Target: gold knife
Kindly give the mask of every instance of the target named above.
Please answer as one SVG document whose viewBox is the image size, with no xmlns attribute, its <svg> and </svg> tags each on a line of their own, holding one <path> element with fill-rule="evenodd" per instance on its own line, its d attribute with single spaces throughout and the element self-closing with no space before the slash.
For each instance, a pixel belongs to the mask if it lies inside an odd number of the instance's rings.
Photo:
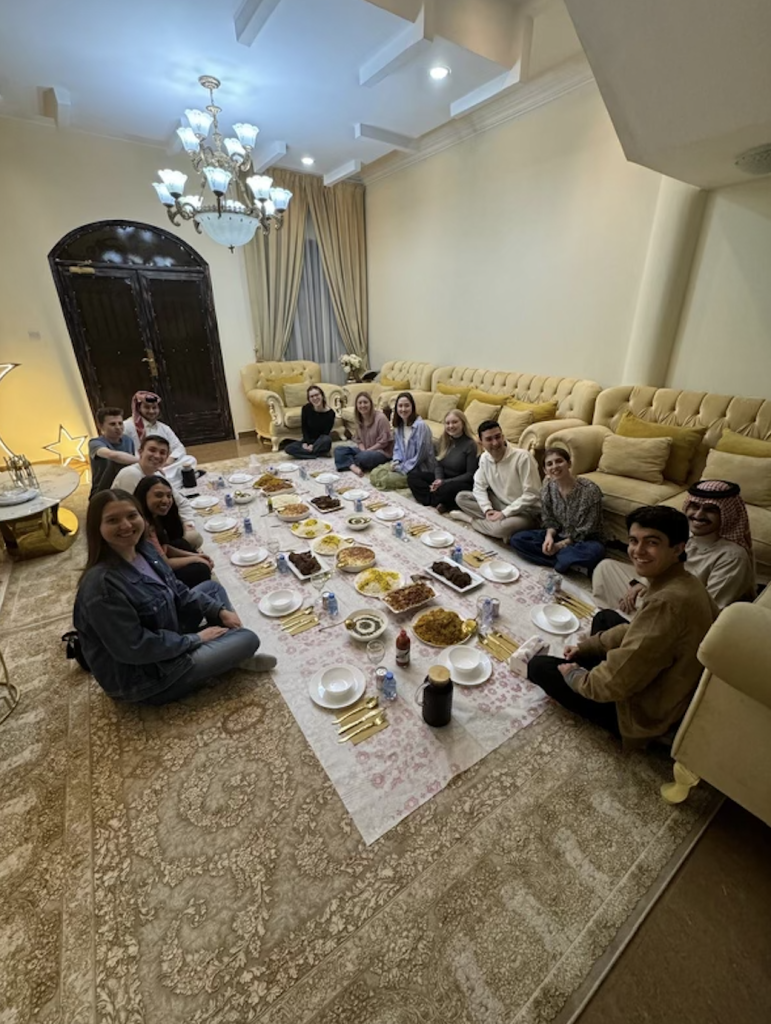
<svg viewBox="0 0 771 1024">
<path fill-rule="evenodd" d="M 386 721 L 385 712 L 381 709 L 373 720 L 360 727 L 344 736 L 338 738 L 338 742 L 342 743 L 346 742 L 376 726 L 383 725 Z"/>
<path fill-rule="evenodd" d="M 335 717 L 337 724 L 340 724 L 347 719 L 353 717 L 370 708 L 374 708 L 378 706 L 378 697 L 373 696 L 359 703 L 353 708 L 343 714 Z"/>
<path fill-rule="evenodd" d="M 338 730 L 338 736 L 360 726 L 367 721 L 376 717 L 382 713 L 382 709 L 376 708 L 368 711 L 365 714 L 358 718 L 354 718 L 348 723 L 341 726 Z"/>
</svg>

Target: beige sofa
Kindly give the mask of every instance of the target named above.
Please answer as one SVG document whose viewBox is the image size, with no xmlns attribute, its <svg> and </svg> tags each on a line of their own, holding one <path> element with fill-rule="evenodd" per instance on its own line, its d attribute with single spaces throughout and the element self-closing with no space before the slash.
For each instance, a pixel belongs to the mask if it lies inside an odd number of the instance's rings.
<svg viewBox="0 0 771 1024">
<path fill-rule="evenodd" d="M 430 393 L 432 376 L 436 367 L 431 363 L 398 360 L 386 362 L 382 367 L 379 374 L 381 380 L 409 381 L 409 391 L 417 398 L 421 393 Z M 353 433 L 354 429 L 354 404 L 357 395 L 363 391 L 371 394 L 374 404 L 379 408 L 392 404 L 392 400 L 398 392 L 383 386 L 379 380 L 375 382 L 346 384 L 339 399 L 339 412 L 347 428 Z"/>
<path fill-rule="evenodd" d="M 241 370 L 242 384 L 251 408 L 253 420 L 258 437 L 271 442 L 273 450 L 277 450 L 282 439 L 295 440 L 301 438 L 301 410 L 305 401 L 302 391 L 311 384 L 317 384 L 323 389 L 330 407 L 337 410 L 342 403 L 342 389 L 339 385 L 322 383 L 320 365 L 314 362 L 299 360 L 282 362 L 276 361 L 247 364 Z M 271 388 L 271 380 L 290 376 L 302 377 L 304 384 L 295 386 L 296 395 L 292 404 L 287 405 L 282 394 Z M 342 437 L 343 425 L 338 414 L 334 429 Z"/>
<path fill-rule="evenodd" d="M 597 399 L 592 426 L 557 430 L 548 438 L 548 442 L 566 444 L 572 453 L 574 471 L 594 481 L 603 490 L 606 524 L 609 534 L 619 540 L 626 539 L 625 516 L 640 505 L 664 503 L 682 509 L 688 486 L 702 476 L 709 451 L 717 444 L 725 427 L 748 438 L 771 441 L 771 401 L 644 386 L 618 386 L 603 390 Z M 665 479 L 659 484 L 599 472 L 597 468 L 600 461 L 604 439 L 614 431 L 626 410 L 641 419 L 657 424 L 704 428 L 704 439 L 694 458 L 685 484 Z M 771 508 L 748 505 L 748 509 L 759 580 L 766 581 L 771 577 Z"/>
<path fill-rule="evenodd" d="M 754 604 L 736 603 L 722 612 L 700 646 L 698 656 L 705 669 L 698 688 L 674 740 L 672 755 L 675 759 L 674 782 L 661 787 L 664 798 L 673 803 L 684 801 L 691 787 L 703 779 L 771 826 L 771 655 L 771 588 L 767 588 Z"/>
</svg>

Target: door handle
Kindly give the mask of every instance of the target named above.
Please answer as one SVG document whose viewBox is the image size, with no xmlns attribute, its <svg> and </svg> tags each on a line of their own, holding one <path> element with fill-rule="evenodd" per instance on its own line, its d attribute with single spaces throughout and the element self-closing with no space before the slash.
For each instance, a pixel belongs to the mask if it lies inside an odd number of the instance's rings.
<svg viewBox="0 0 771 1024">
<path fill-rule="evenodd" d="M 146 348 L 146 356 L 142 358 L 142 361 L 148 364 L 150 374 L 154 379 L 158 379 L 158 370 L 156 360 L 153 352 L 150 348 Z"/>
</svg>

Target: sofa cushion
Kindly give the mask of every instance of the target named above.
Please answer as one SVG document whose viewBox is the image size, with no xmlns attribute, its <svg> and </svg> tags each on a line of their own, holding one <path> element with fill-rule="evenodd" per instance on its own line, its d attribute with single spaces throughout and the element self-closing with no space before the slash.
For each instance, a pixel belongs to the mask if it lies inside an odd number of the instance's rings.
<svg viewBox="0 0 771 1024">
<path fill-rule="evenodd" d="M 270 377 L 266 379 L 266 389 L 277 393 L 284 404 L 289 405 L 297 404 L 295 401 L 287 402 L 284 390 L 286 386 L 303 387 L 303 395 L 302 402 L 306 402 L 305 393 L 311 382 L 300 374 Z"/>
<path fill-rule="evenodd" d="M 444 420 L 448 413 L 457 408 L 457 403 L 456 396 L 438 393 L 434 393 L 431 398 L 428 413 L 428 420 L 443 424 Z"/>
<path fill-rule="evenodd" d="M 690 428 L 650 422 L 637 417 L 627 410 L 622 416 L 616 428 L 616 433 L 621 436 L 635 438 L 649 438 L 672 437 L 672 443 L 668 459 L 663 471 L 664 478 L 683 485 L 687 481 L 694 456 L 704 437 L 707 428 Z"/>
<path fill-rule="evenodd" d="M 771 459 L 740 455 L 711 449 L 708 455 L 703 477 L 707 479 L 718 479 L 737 483 L 741 489 L 741 495 L 746 503 L 771 510 Z"/>
<path fill-rule="evenodd" d="M 465 407 L 468 394 L 471 388 L 469 387 L 450 385 L 442 383 L 438 383 L 435 390 L 441 394 L 446 395 L 453 395 L 457 397 L 457 407 L 461 409 Z"/>
<path fill-rule="evenodd" d="M 504 394 L 494 394 L 483 389 L 471 388 L 466 396 L 463 411 L 467 410 L 471 403 L 475 401 L 498 406 L 500 408 L 510 397 Z"/>
<path fill-rule="evenodd" d="M 640 506 L 660 504 L 681 491 L 681 485 L 668 481 L 656 484 L 624 476 L 595 471 L 581 475 L 597 484 L 603 492 L 603 504 L 608 511 L 624 517 Z"/>
<path fill-rule="evenodd" d="M 409 379 L 392 379 L 385 377 L 381 377 L 380 384 L 386 390 L 398 391 L 398 392 L 411 390 L 411 383 Z"/>
<path fill-rule="evenodd" d="M 299 382 L 292 381 L 290 382 L 285 382 L 283 387 L 284 401 L 285 406 L 290 407 L 296 407 L 301 406 L 307 403 L 307 389 L 311 386 L 307 381 Z"/>
<path fill-rule="evenodd" d="M 557 414 L 558 404 L 556 401 L 551 401 L 539 403 L 529 403 L 514 399 L 509 399 L 505 404 L 510 408 L 516 411 L 530 411 L 533 416 L 533 422 L 543 422 L 555 419 Z"/>
<path fill-rule="evenodd" d="M 426 420 L 430 430 L 436 447 L 444 432 L 444 425 L 443 421 L 436 421 L 430 418 Z"/>
<path fill-rule="evenodd" d="M 284 426 L 293 428 L 301 426 L 302 406 L 294 406 L 296 407 L 284 409 Z"/>
<path fill-rule="evenodd" d="M 465 415 L 470 429 L 475 437 L 478 432 L 479 425 L 486 420 L 496 420 L 500 411 L 501 406 L 474 400 L 469 404 L 465 410 Z"/>
<path fill-rule="evenodd" d="M 533 414 L 529 411 L 516 411 L 505 404 L 498 415 L 498 420 L 502 431 L 507 440 L 514 445 L 518 444 L 525 429 L 533 423 Z"/>
<path fill-rule="evenodd" d="M 729 429 L 724 429 L 716 446 L 716 451 L 763 458 L 771 458 L 771 442 L 744 436 Z"/>
<path fill-rule="evenodd" d="M 668 460 L 672 444 L 672 438 L 627 438 L 611 434 L 604 439 L 601 458 L 597 468 L 599 472 L 656 484 L 663 483 L 663 470 Z"/>
</svg>

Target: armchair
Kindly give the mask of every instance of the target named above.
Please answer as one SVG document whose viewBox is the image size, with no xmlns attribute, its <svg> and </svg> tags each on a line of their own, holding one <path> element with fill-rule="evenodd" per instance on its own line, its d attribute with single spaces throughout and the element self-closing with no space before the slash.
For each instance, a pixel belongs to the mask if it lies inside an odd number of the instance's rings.
<svg viewBox="0 0 771 1024">
<path fill-rule="evenodd" d="M 301 438 L 301 410 L 305 400 L 297 401 L 302 395 L 302 389 L 316 383 L 325 393 L 328 405 L 337 411 L 341 405 L 342 389 L 338 384 L 321 383 L 321 371 L 318 363 L 302 360 L 283 362 L 276 361 L 246 364 L 241 370 L 242 384 L 250 405 L 257 435 L 260 439 L 271 441 L 273 451 L 277 451 L 282 440 L 296 440 Z M 338 414 L 335 423 L 335 431 L 342 437 L 343 426 Z M 298 394 L 293 394 L 290 401 L 285 401 L 285 387 Z M 291 382 L 287 383 L 286 378 L 291 378 Z"/>
</svg>

